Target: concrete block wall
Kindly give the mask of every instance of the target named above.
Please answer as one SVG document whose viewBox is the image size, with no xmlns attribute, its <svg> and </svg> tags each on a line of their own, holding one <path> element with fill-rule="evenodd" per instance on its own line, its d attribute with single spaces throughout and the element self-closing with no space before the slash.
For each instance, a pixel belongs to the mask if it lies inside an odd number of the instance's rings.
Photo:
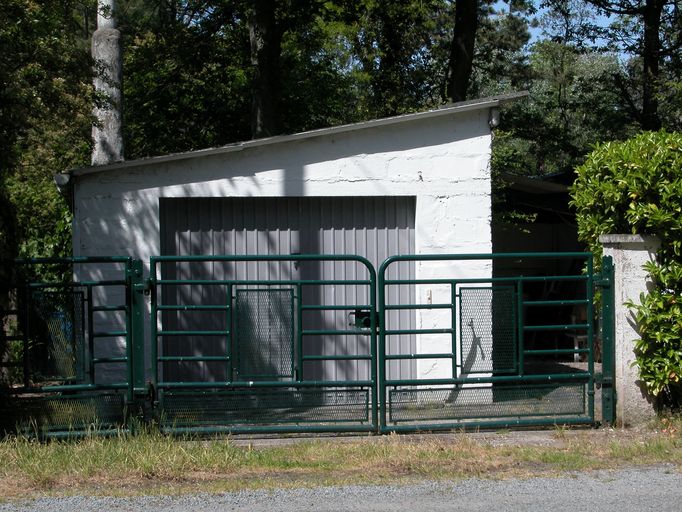
<svg viewBox="0 0 682 512">
<path fill-rule="evenodd" d="M 654 261 L 660 242 L 654 237 L 637 235 L 611 234 L 600 236 L 600 242 L 603 246 L 604 256 L 611 256 L 613 260 L 615 279 L 614 285 L 615 305 L 615 380 L 617 400 L 616 405 L 616 416 L 618 424 L 627 425 L 641 424 L 653 418 L 656 413 L 653 403 L 653 398 L 649 396 L 639 378 L 638 368 L 635 363 L 634 343 L 639 337 L 632 311 L 624 304 L 629 301 L 639 303 L 640 294 L 647 291 L 652 285 L 643 267 L 646 262 Z"/>
</svg>

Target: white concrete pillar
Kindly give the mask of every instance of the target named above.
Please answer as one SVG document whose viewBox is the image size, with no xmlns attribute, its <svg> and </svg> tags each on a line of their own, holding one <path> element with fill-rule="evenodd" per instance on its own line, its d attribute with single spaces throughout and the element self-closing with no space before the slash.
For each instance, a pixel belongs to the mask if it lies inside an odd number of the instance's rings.
<svg viewBox="0 0 682 512">
<path fill-rule="evenodd" d="M 116 28 L 114 14 L 115 0 L 98 0 L 97 28 L 92 37 L 92 55 L 95 65 L 94 87 L 97 94 L 104 100 L 102 104 L 94 107 L 94 115 L 97 121 L 92 130 L 93 146 L 91 161 L 93 165 L 102 165 L 123 160 L 122 105 L 122 58 L 120 38 L 120 33 Z"/>
<path fill-rule="evenodd" d="M 650 236 L 619 234 L 601 235 L 599 240 L 603 247 L 603 256 L 612 256 L 615 276 L 614 282 L 615 304 L 615 384 L 617 396 L 616 411 L 617 423 L 625 425 L 640 424 L 654 417 L 655 413 L 652 397 L 648 395 L 643 384 L 639 380 L 639 368 L 631 365 L 635 360 L 634 345 L 639 336 L 632 311 L 623 304 L 627 301 L 639 302 L 640 293 L 647 291 L 653 285 L 642 265 L 655 259 L 660 243 L 657 238 Z"/>
</svg>

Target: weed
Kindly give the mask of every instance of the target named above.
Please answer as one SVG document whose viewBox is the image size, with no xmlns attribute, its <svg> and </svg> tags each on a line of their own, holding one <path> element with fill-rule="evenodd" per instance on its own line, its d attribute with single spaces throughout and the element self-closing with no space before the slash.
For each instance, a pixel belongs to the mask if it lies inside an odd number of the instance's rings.
<svg viewBox="0 0 682 512">
<path fill-rule="evenodd" d="M 560 424 L 562 425 L 559 424 L 555 425 L 554 433 L 554 437 L 557 439 L 566 439 L 568 428 L 566 425 Z"/>
</svg>

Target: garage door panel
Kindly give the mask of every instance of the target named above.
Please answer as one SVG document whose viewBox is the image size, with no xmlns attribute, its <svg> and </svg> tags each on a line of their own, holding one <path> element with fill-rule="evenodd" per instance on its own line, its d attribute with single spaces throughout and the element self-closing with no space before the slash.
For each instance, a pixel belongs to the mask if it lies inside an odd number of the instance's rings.
<svg viewBox="0 0 682 512">
<path fill-rule="evenodd" d="M 365 257 L 377 268 L 389 255 L 414 253 L 415 197 L 340 197 L 294 198 L 165 198 L 160 201 L 162 255 L 189 255 L 357 254 Z M 235 263 L 182 264 L 161 268 L 165 279 L 303 279 L 307 280 L 336 279 L 368 279 L 365 267 L 352 262 L 241 262 Z M 313 335 L 303 337 L 304 355 L 349 355 L 369 352 L 369 337 L 361 335 L 330 336 Z M 369 304 L 369 295 L 367 286 L 303 286 L 301 301 L 303 305 Z M 327 361 L 303 365 L 304 378 L 314 380 L 365 380 L 370 378 L 370 365 L 364 361 Z M 170 354 L 190 350 L 197 356 L 200 351 L 213 356 L 230 349 L 216 339 L 178 338 L 166 338 L 159 349 Z M 187 290 L 167 287 L 167 303 L 226 301 L 224 287 L 194 286 Z M 303 330 L 348 330 L 351 319 L 347 315 L 332 311 L 317 311 L 305 313 Z M 164 325 L 186 329 L 223 328 L 226 319 L 215 312 L 200 321 L 163 314 Z M 191 379 L 224 380 L 228 369 L 198 364 L 191 369 Z M 412 361 L 394 361 L 389 365 L 406 377 L 414 372 Z M 169 365 L 165 378 L 175 380 L 187 379 L 188 368 L 179 366 L 174 370 Z M 415 328 L 413 314 L 400 319 L 400 328 Z M 405 351 L 414 351 L 414 337 L 406 336 L 401 341 Z M 413 279 L 414 267 L 407 269 Z"/>
</svg>

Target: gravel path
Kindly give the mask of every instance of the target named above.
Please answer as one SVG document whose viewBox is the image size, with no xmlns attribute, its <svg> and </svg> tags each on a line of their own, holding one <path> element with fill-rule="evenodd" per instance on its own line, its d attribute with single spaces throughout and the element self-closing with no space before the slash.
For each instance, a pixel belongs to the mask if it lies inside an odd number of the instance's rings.
<svg viewBox="0 0 682 512">
<path fill-rule="evenodd" d="M 418 512 L 463 510 L 469 512 L 548 510 L 553 512 L 610 511 L 624 512 L 633 511 L 679 512 L 682 508 L 682 475 L 673 465 L 656 467 L 584 473 L 572 473 L 556 478 L 513 479 L 501 481 L 473 479 L 452 483 L 428 482 L 414 485 L 361 487 L 357 486 L 265 491 L 250 491 L 212 495 L 206 494 L 171 497 L 105 498 L 76 497 L 64 498 L 44 498 L 31 502 L 8 504 L 0 504 L 0 511 L 63 512 L 88 511 L 97 512 L 139 511 L 146 512 L 270 511 L 293 512 L 314 511 L 319 512 L 342 511 L 414 511 Z"/>
</svg>

